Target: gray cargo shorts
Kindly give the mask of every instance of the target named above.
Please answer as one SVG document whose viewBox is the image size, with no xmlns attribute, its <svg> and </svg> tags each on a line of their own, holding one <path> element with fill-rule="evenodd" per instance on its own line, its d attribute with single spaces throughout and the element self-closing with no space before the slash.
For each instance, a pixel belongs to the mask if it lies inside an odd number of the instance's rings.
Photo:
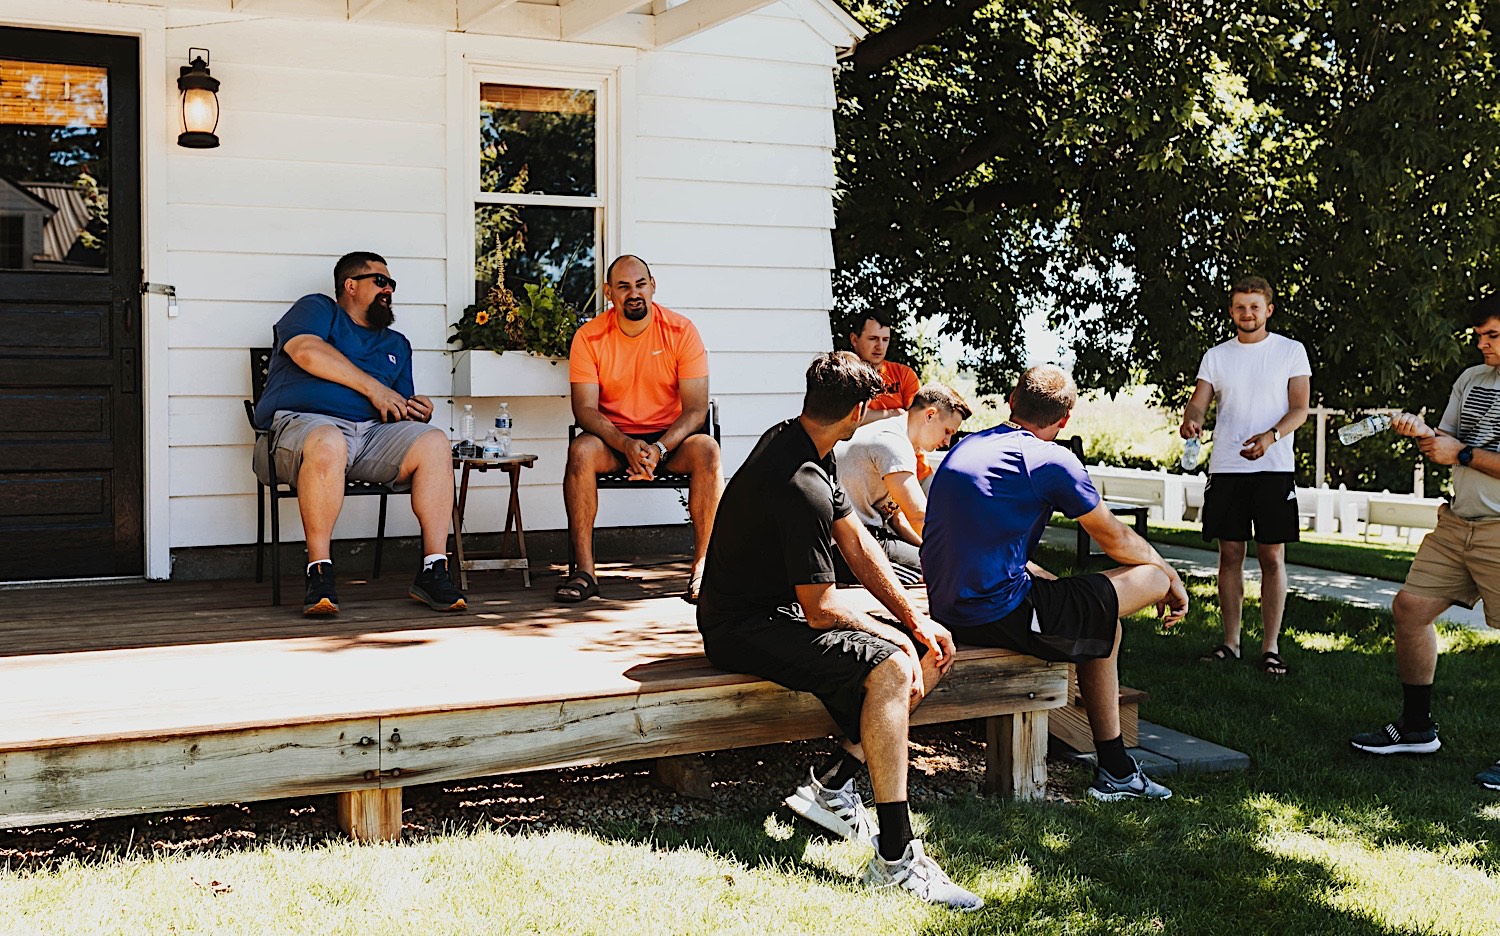
<svg viewBox="0 0 1500 936">
<path fill-rule="evenodd" d="M 371 421 L 358 422 L 320 414 L 276 411 L 268 438 L 274 445 L 276 476 L 283 483 L 294 482 L 300 470 L 304 445 L 309 434 L 320 426 L 329 425 L 337 427 L 343 435 L 347 446 L 346 479 L 388 485 L 395 491 L 409 491 L 409 482 L 396 483 L 395 479 L 410 448 L 426 432 L 443 432 L 437 427 L 422 422 L 404 421 L 386 423 Z M 270 482 L 267 436 L 260 436 L 257 441 L 253 457 L 254 471 L 263 484 Z"/>
</svg>

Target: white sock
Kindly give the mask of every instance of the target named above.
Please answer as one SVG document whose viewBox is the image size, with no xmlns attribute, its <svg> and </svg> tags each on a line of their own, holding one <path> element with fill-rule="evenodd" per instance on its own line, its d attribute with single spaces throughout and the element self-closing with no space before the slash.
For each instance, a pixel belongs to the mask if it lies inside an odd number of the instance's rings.
<svg viewBox="0 0 1500 936">
<path fill-rule="evenodd" d="M 331 559 L 326 559 L 322 560 L 318 560 L 308 563 L 306 567 L 305 574 L 309 574 L 314 566 L 320 564 L 332 564 Z"/>
<path fill-rule="evenodd" d="M 424 571 L 431 568 L 436 561 L 448 559 L 446 554 L 431 554 L 424 556 L 423 567 Z"/>
</svg>

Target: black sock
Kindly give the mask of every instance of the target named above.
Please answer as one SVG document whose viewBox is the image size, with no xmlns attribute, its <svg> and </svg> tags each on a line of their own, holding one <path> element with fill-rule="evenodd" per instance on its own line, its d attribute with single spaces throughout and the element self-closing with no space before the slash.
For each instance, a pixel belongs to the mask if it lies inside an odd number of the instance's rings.
<svg viewBox="0 0 1500 936">
<path fill-rule="evenodd" d="M 1412 685 L 1403 683 L 1403 710 L 1400 720 L 1402 729 L 1409 731 L 1425 730 L 1432 727 L 1433 721 L 1430 709 L 1433 685 Z"/>
<path fill-rule="evenodd" d="M 829 789 L 840 789 L 850 780 L 860 775 L 865 765 L 847 751 L 840 747 L 816 772 L 815 776 L 821 785 Z"/>
<path fill-rule="evenodd" d="M 878 836 L 880 856 L 885 860 L 893 862 L 899 860 L 903 855 L 909 842 L 913 839 L 908 806 L 906 801 L 887 803 L 876 803 L 877 818 L 880 831 Z"/>
<path fill-rule="evenodd" d="M 1095 745 L 1098 765 L 1112 776 L 1119 778 L 1127 778 L 1135 772 L 1135 765 L 1126 752 L 1122 734 L 1111 740 L 1103 741 L 1096 740 Z"/>
</svg>

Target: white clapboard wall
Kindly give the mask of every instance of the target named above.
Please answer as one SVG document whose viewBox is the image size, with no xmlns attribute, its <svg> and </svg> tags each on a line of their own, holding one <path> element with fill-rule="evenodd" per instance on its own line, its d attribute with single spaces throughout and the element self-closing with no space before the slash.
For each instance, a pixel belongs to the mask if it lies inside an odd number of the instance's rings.
<svg viewBox="0 0 1500 936">
<path fill-rule="evenodd" d="M 221 148 L 201 152 L 172 147 L 166 157 L 168 274 L 152 276 L 177 286 L 181 314 L 169 320 L 169 486 L 172 547 L 239 544 L 255 538 L 255 485 L 249 470 L 251 435 L 242 410 L 249 388 L 247 347 L 270 344 L 271 326 L 304 293 L 331 290 L 331 264 L 348 249 L 371 249 L 386 255 L 399 282 L 397 327 L 414 343 L 417 391 L 441 400 L 435 423 L 452 426 L 454 409 L 471 402 L 484 426 L 499 401 L 454 399 L 447 340 L 449 322 L 467 298 L 449 297 L 448 194 L 448 149 L 465 129 L 447 124 L 445 33 L 362 23 L 211 17 L 181 11 L 168 13 L 173 56 L 191 45 L 212 48 L 214 77 L 221 79 Z M 720 400 L 726 465 L 732 473 L 764 428 L 798 412 L 807 361 L 829 346 L 835 48 L 779 3 L 638 59 L 624 146 L 632 150 L 614 209 L 630 220 L 608 251 L 640 253 L 654 265 L 659 301 L 695 320 L 712 354 L 712 392 Z M 525 475 L 522 499 L 528 529 L 556 529 L 565 525 L 560 489 L 569 410 L 561 398 L 510 399 L 517 426 L 515 448 L 542 456 Z M 674 492 L 604 494 L 600 526 L 678 523 L 687 518 Z M 500 475 L 476 476 L 468 514 L 470 532 L 497 530 L 504 517 Z M 369 498 L 347 503 L 336 537 L 370 536 L 376 507 Z M 390 532 L 413 535 L 417 527 L 403 504 L 391 511 Z M 294 502 L 282 513 L 286 539 L 301 537 Z M 165 80 L 175 79 L 176 59 L 158 65 Z"/>
</svg>

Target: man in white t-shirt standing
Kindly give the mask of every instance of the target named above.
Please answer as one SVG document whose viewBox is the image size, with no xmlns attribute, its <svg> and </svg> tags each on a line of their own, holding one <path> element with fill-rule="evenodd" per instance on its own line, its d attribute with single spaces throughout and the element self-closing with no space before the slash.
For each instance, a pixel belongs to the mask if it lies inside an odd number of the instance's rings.
<svg viewBox="0 0 1500 936">
<path fill-rule="evenodd" d="M 1240 658 L 1244 563 L 1247 541 L 1254 539 L 1261 573 L 1262 652 L 1257 665 L 1266 673 L 1280 677 L 1289 671 L 1279 652 L 1278 640 L 1287 594 L 1284 544 L 1299 539 L 1299 518 L 1294 481 L 1293 433 L 1307 420 L 1310 398 L 1310 364 L 1303 344 L 1266 330 L 1273 311 L 1271 284 L 1259 276 L 1247 276 L 1230 289 L 1229 312 L 1236 331 L 1235 337 L 1208 350 L 1201 361 L 1194 392 L 1186 408 L 1179 434 L 1186 439 L 1200 437 L 1210 402 L 1217 400 L 1217 415 L 1202 520 L 1204 540 L 1219 540 L 1219 586 L 1224 642 L 1202 656 L 1205 661 L 1226 661 Z"/>
</svg>

